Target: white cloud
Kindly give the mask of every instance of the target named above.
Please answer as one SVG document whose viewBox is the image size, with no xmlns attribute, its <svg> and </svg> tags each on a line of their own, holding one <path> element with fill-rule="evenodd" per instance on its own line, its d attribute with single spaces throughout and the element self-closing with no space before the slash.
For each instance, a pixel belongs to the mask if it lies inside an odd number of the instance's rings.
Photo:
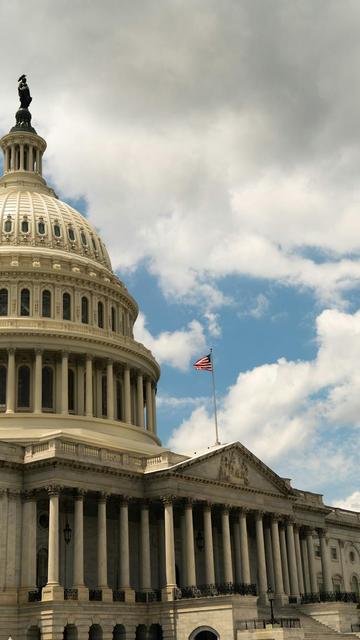
<svg viewBox="0 0 360 640">
<path fill-rule="evenodd" d="M 360 512 L 360 491 L 356 491 L 343 500 L 334 501 L 333 506 L 344 509 Z"/>
<path fill-rule="evenodd" d="M 147 328 L 145 315 L 140 312 L 134 328 L 134 336 L 136 340 L 146 345 L 153 353 L 160 364 L 164 363 L 183 371 L 187 369 L 192 358 L 200 352 L 204 350 L 206 345 L 204 333 L 202 325 L 198 321 L 193 320 L 188 324 L 187 328 L 171 332 L 166 331 L 162 332 L 157 336 L 153 336 Z"/>
<path fill-rule="evenodd" d="M 263 459 L 286 470 L 285 475 L 291 469 L 297 480 L 302 481 L 310 488 L 308 481 L 313 482 L 313 487 L 321 487 L 336 477 L 340 480 L 355 472 L 354 457 L 360 443 L 359 417 L 360 411 L 360 377 L 357 372 L 360 358 L 360 311 L 352 315 L 333 310 L 325 310 L 317 317 L 318 354 L 313 361 L 289 361 L 283 358 L 272 364 L 265 364 L 240 374 L 221 401 L 218 417 L 222 442 L 239 440 Z M 201 449 L 211 443 L 213 430 L 213 416 L 205 406 L 200 406 L 174 431 L 169 441 L 169 446 L 178 450 L 186 450 L 190 452 Z M 332 431 L 333 443 L 328 442 Z M 350 443 L 349 429 L 353 435 Z M 290 454 L 296 451 L 295 458 Z"/>
</svg>

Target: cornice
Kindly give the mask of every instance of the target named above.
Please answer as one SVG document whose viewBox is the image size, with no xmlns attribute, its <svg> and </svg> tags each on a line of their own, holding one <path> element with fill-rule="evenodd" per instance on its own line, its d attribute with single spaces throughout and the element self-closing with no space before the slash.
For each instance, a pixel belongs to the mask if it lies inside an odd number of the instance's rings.
<svg viewBox="0 0 360 640">
<path fill-rule="evenodd" d="M 111 467 L 102 466 L 95 463 L 71 460 L 59 459 L 50 458 L 52 459 L 41 460 L 30 462 L 23 466 L 24 474 L 25 477 L 31 474 L 34 469 L 61 468 L 72 469 L 78 471 L 91 471 L 92 473 L 118 477 L 127 478 L 138 482 L 143 480 L 143 473 L 130 470 L 119 469 Z"/>
</svg>

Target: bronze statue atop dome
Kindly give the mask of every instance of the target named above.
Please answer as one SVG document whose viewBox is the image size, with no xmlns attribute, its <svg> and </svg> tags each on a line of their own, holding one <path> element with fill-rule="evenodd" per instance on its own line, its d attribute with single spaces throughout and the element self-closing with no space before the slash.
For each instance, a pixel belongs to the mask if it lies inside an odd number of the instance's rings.
<svg viewBox="0 0 360 640">
<path fill-rule="evenodd" d="M 18 80 L 18 91 L 20 102 L 20 107 L 16 113 L 16 124 L 11 130 L 12 132 L 17 131 L 25 131 L 33 133 L 36 133 L 35 129 L 31 126 L 31 114 L 28 108 L 32 100 L 26 78 L 26 74 L 22 74 Z"/>
</svg>

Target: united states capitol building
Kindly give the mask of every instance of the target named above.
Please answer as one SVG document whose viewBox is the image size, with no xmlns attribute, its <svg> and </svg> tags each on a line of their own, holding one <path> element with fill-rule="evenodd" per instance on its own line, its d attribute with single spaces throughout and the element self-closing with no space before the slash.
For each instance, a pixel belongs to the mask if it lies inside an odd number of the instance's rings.
<svg viewBox="0 0 360 640">
<path fill-rule="evenodd" d="M 72 207 L 60 201 L 42 176 L 42 160 L 47 144 L 34 130 L 26 100 L 22 100 L 15 125 L 0 141 L 4 157 L 4 169 L 0 187 L 0 640 L 129 640 L 238 640 L 258 637 L 256 628 L 270 617 L 269 599 L 280 622 L 275 633 L 264 623 L 265 637 L 325 637 L 334 638 L 359 629 L 360 539 L 360 514 L 326 506 L 321 495 L 296 489 L 238 442 L 218 446 L 190 458 L 164 449 L 156 431 L 156 390 L 161 370 L 150 351 L 132 338 L 138 305 L 112 269 L 107 250 L 94 227 Z M 22 79 L 21 90 L 29 96 L 26 80 Z M 289 619 L 301 621 L 293 629 Z"/>
</svg>

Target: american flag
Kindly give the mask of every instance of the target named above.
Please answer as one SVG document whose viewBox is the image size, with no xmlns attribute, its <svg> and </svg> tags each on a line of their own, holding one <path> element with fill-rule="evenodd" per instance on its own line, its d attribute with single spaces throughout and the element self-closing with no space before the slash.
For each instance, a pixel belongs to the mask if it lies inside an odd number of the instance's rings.
<svg viewBox="0 0 360 640">
<path fill-rule="evenodd" d="M 202 357 L 196 361 L 193 365 L 195 369 L 200 370 L 205 370 L 211 372 L 212 370 L 212 365 L 211 354 Z"/>
</svg>

